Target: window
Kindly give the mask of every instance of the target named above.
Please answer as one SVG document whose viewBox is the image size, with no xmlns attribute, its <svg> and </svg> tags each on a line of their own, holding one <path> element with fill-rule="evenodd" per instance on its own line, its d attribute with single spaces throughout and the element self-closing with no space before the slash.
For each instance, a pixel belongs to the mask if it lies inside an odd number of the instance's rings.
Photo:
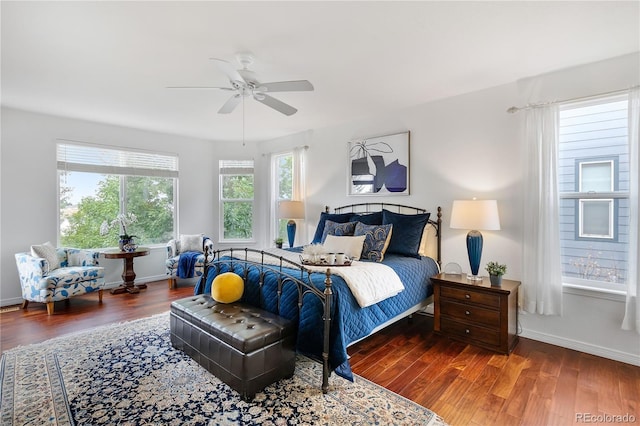
<svg viewBox="0 0 640 426">
<path fill-rule="evenodd" d="M 293 167 L 293 155 L 290 151 L 289 153 L 279 154 L 275 155 L 273 159 L 275 174 L 274 184 L 276 197 L 275 205 L 284 200 L 293 200 L 293 178 L 294 172 Z M 275 217 L 276 223 L 276 233 L 275 238 L 283 238 L 283 240 L 287 241 L 287 233 L 286 226 L 289 219 L 284 219 L 278 218 L 276 213 Z"/>
<path fill-rule="evenodd" d="M 234 161 L 230 160 L 220 160 L 219 164 L 220 188 L 221 230 L 220 234 L 223 241 L 244 241 L 253 239 L 254 181 L 254 164 L 253 160 Z"/>
<path fill-rule="evenodd" d="M 59 241 L 61 245 L 82 248 L 100 248 L 116 246 L 122 229 L 112 228 L 107 235 L 100 235 L 100 226 L 104 221 L 111 222 L 120 213 L 133 213 L 138 219 L 127 228 L 127 233 L 136 236 L 136 243 L 149 245 L 165 243 L 174 236 L 175 222 L 175 188 L 178 176 L 178 158 L 174 155 L 119 149 L 110 147 L 59 141 L 57 145 L 57 164 L 59 180 Z"/>
<path fill-rule="evenodd" d="M 565 283 L 625 291 L 628 245 L 629 154 L 628 121 L 628 99 L 626 95 L 600 98 L 582 102 L 568 103 L 560 107 L 558 166 L 558 175 L 560 186 L 560 225 L 563 274 Z"/>
<path fill-rule="evenodd" d="M 599 197 L 596 199 L 587 199 L 583 198 L 579 199 L 578 220 L 578 233 L 580 238 L 601 238 L 614 239 L 614 200 L 611 198 L 603 198 Z M 597 197 L 599 193 L 604 194 L 614 192 L 614 161 L 582 161 L 578 160 L 578 168 L 579 174 L 578 183 L 578 192 L 582 194 L 588 194 Z"/>
<path fill-rule="evenodd" d="M 306 151 L 307 146 L 301 146 L 287 152 L 271 154 L 271 238 L 283 238 L 284 241 L 288 241 L 286 225 L 289 219 L 280 219 L 278 216 L 277 207 L 279 202 L 285 200 L 305 200 L 305 188 L 304 175 Z M 298 228 L 296 234 L 296 241 L 304 241 L 305 237 L 305 230 L 298 222 Z"/>
</svg>

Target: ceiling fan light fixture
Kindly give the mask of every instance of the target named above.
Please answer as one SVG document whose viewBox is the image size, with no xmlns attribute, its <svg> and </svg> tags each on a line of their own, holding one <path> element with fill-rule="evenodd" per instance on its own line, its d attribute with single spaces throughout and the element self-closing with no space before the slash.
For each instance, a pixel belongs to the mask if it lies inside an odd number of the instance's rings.
<svg viewBox="0 0 640 426">
<path fill-rule="evenodd" d="M 215 58 L 209 58 L 229 80 L 230 87 L 179 87 L 184 89 L 189 88 L 217 89 L 236 92 L 221 108 L 218 112 L 221 114 L 230 114 L 242 101 L 244 109 L 244 98 L 251 95 L 255 100 L 285 115 L 289 116 L 296 113 L 297 109 L 271 96 L 272 93 L 281 92 L 290 92 L 313 91 L 314 87 L 308 80 L 281 81 L 262 83 L 259 81 L 254 71 L 248 68 L 254 61 L 253 55 L 249 53 L 239 53 L 235 56 L 242 68 L 238 69 L 226 60 Z"/>
</svg>

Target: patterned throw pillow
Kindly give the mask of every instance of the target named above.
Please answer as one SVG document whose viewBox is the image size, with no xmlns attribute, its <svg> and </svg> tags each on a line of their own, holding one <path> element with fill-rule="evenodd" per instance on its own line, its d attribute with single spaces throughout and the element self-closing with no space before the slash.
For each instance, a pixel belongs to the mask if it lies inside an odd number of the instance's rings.
<svg viewBox="0 0 640 426">
<path fill-rule="evenodd" d="M 43 244 L 39 245 L 31 245 L 31 256 L 38 258 L 43 258 L 47 261 L 49 268 L 46 273 L 59 267 L 59 261 L 56 248 L 48 241 Z"/>
<path fill-rule="evenodd" d="M 322 212 L 313 238 L 312 243 L 313 244 L 321 243 L 324 239 L 323 239 L 325 224 L 327 220 L 339 223 L 345 223 L 350 221 L 350 217 L 354 215 L 351 213 L 333 214 Z"/>
<path fill-rule="evenodd" d="M 203 234 L 195 234 L 191 235 L 180 235 L 180 252 L 186 252 L 190 251 L 195 252 L 203 252 Z"/>
<path fill-rule="evenodd" d="M 355 230 L 356 222 L 339 223 L 328 220 L 325 222 L 325 226 L 321 242 L 325 242 L 327 235 L 342 236 L 353 236 Z"/>
<path fill-rule="evenodd" d="M 364 259 L 376 262 L 381 262 L 388 247 L 391 239 L 393 225 L 391 224 L 375 226 L 377 225 L 368 225 L 358 222 L 355 228 L 354 235 L 357 236 L 364 235 L 365 237 L 361 258 Z"/>
</svg>

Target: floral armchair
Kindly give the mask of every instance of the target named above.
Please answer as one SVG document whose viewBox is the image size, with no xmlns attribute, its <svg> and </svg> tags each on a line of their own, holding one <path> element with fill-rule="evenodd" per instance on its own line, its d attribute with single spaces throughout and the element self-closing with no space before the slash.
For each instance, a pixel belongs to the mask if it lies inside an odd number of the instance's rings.
<svg viewBox="0 0 640 426">
<path fill-rule="evenodd" d="M 104 268 L 99 266 L 99 252 L 95 251 L 69 248 L 57 248 L 50 246 L 46 257 L 37 257 L 28 252 L 15 254 L 15 257 L 22 289 L 22 296 L 24 300 L 21 308 L 26 309 L 29 301 L 46 303 L 48 315 L 53 315 L 55 301 L 67 300 L 71 297 L 96 291 L 101 304 L 104 284 Z"/>
<path fill-rule="evenodd" d="M 211 261 L 213 257 L 213 241 L 202 234 L 196 234 L 192 235 L 180 235 L 179 238 L 170 240 L 166 246 L 167 251 L 166 268 L 166 273 L 168 276 L 168 284 L 170 289 L 176 288 L 177 283 L 176 278 L 189 278 L 202 276 L 204 272 L 204 255 L 205 247 L 210 256 Z"/>
</svg>

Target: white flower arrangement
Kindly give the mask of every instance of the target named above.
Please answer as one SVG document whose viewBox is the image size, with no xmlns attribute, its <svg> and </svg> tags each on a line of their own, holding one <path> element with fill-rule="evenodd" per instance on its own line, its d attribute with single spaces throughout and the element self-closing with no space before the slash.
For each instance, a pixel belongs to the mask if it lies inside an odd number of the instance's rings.
<svg viewBox="0 0 640 426">
<path fill-rule="evenodd" d="M 126 226 L 135 223 L 137 219 L 136 215 L 130 212 L 125 214 L 118 214 L 109 224 L 105 219 L 100 227 L 100 234 L 103 236 L 108 234 L 111 229 L 117 227 L 122 230 L 122 234 L 120 234 L 120 238 L 124 240 L 129 240 L 135 237 L 135 235 L 129 235 L 127 232 Z"/>
<path fill-rule="evenodd" d="M 304 254 L 313 255 L 317 255 L 324 254 L 325 252 L 324 246 L 321 244 L 309 244 L 311 245 L 304 246 L 302 252 Z"/>
<path fill-rule="evenodd" d="M 322 244 L 311 244 L 303 247 L 302 252 L 302 258 L 307 261 L 314 263 L 319 262 L 321 255 L 325 254 L 326 250 Z"/>
</svg>

